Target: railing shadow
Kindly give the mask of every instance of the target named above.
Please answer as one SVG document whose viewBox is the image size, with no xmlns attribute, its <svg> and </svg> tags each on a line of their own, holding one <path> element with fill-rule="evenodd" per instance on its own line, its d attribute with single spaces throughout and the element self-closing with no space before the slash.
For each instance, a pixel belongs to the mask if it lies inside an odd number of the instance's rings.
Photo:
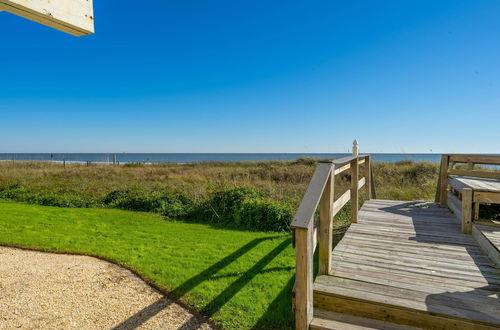
<svg viewBox="0 0 500 330">
<path fill-rule="evenodd" d="M 462 234 L 460 223 L 450 211 L 433 203 L 415 202 L 402 202 L 401 204 L 380 208 L 385 212 L 411 217 L 415 232 L 415 236 L 408 239 L 410 240 L 425 243 L 432 243 L 438 248 L 448 246 L 461 247 L 474 263 L 480 274 L 474 278 L 471 274 L 467 279 L 467 272 L 463 272 L 461 276 L 451 273 L 441 277 L 444 284 L 449 276 L 458 288 L 454 291 L 448 291 L 444 288 L 442 293 L 434 293 L 427 296 L 425 301 L 428 312 L 441 314 L 445 311 L 452 311 L 455 316 L 467 319 L 473 319 L 500 325 L 500 271 L 483 251 L 471 235 Z M 464 283 L 469 281 L 470 285 L 476 283 L 477 287 L 468 286 Z M 459 291 L 460 287 L 465 290 Z M 431 274 L 437 277 L 438 274 Z"/>
<path fill-rule="evenodd" d="M 203 307 L 200 310 L 203 316 L 210 317 L 218 311 L 247 284 L 258 274 L 268 271 L 264 269 L 270 262 L 291 244 L 291 239 L 286 239 L 264 256 L 253 266 L 239 277 Z M 278 238 L 279 237 L 266 237 L 252 240 L 237 250 L 191 278 L 187 280 L 172 291 L 169 295 L 176 299 L 180 299 L 185 295 L 203 282 L 216 278 L 222 278 L 214 275 L 256 247 L 262 242 Z M 118 330 L 133 329 L 137 328 L 167 308 L 173 302 L 169 298 L 163 297 L 154 303 L 146 307 L 112 329 Z M 198 318 L 196 315 L 186 321 L 180 329 L 192 329 Z"/>
<path fill-rule="evenodd" d="M 272 302 L 269 306 L 266 312 L 257 322 L 251 330 L 271 329 L 288 328 L 293 327 L 292 292 L 295 280 L 295 276 L 292 276 L 284 287 Z M 277 320 L 276 316 L 277 314 L 281 314 L 282 318 Z"/>
<path fill-rule="evenodd" d="M 166 297 L 162 297 L 162 298 L 158 300 L 152 304 L 148 306 L 113 328 L 115 330 L 124 330 L 135 329 L 139 327 L 150 319 L 154 317 L 162 311 L 168 308 L 173 302 L 172 300 Z"/>
</svg>

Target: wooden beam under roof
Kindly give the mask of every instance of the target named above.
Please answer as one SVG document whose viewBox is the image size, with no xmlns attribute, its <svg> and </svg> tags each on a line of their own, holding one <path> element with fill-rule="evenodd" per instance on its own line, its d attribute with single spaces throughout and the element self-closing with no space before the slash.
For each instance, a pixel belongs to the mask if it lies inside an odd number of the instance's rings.
<svg viewBox="0 0 500 330">
<path fill-rule="evenodd" d="M 82 36 L 94 33 L 93 0 L 0 0 L 0 11 L 4 10 L 14 14 L 25 18 L 48 26 L 76 36 Z"/>
</svg>

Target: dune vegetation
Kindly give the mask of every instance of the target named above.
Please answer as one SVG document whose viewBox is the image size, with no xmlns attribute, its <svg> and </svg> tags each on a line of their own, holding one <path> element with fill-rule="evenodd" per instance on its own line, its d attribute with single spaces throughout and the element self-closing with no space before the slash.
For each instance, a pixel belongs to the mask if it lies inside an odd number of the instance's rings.
<svg viewBox="0 0 500 330">
<path fill-rule="evenodd" d="M 287 231 L 293 215 L 309 182 L 317 161 L 313 159 L 301 159 L 291 162 L 209 162 L 186 164 L 156 164 L 150 165 L 130 164 L 117 166 L 98 164 L 87 166 L 83 164 L 66 164 L 46 162 L 0 162 L 0 197 L 17 201 L 49 206 L 88 208 L 115 208 L 158 213 L 172 219 L 204 221 L 226 225 L 230 228 L 264 231 Z M 373 163 L 377 198 L 403 200 L 432 200 L 435 194 L 438 172 L 438 163 L 402 161 L 397 163 Z M 336 180 L 336 195 L 340 196 L 350 186 L 350 173 L 347 171 Z M 348 206 L 337 217 L 339 227 L 345 225 L 348 220 L 349 210 Z"/>
</svg>

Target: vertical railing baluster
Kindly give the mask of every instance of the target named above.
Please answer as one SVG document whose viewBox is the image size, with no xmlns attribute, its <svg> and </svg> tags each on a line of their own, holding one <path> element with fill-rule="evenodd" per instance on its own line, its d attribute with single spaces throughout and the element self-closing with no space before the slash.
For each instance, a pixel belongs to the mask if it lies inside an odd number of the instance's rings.
<svg viewBox="0 0 500 330">
<path fill-rule="evenodd" d="M 473 196 L 473 190 L 470 188 L 462 188 L 462 202 L 461 209 L 462 221 L 461 223 L 462 233 L 467 234 L 472 234 L 472 218 Z"/>
<path fill-rule="evenodd" d="M 328 180 L 325 186 L 323 194 L 320 203 L 320 212 L 319 235 L 319 270 L 318 268 L 319 275 L 325 275 L 330 273 L 331 266 L 332 240 L 333 230 L 332 230 L 334 191 L 334 187 L 335 167 L 333 167 Z"/>
<path fill-rule="evenodd" d="M 359 206 L 358 195 L 358 184 L 359 176 L 358 169 L 359 171 L 358 156 L 351 161 L 351 223 L 357 223 L 358 217 L 358 210 Z M 359 155 L 358 146 L 358 142 L 354 139 L 352 152 L 354 157 Z"/>
<path fill-rule="evenodd" d="M 371 167 L 371 156 L 367 155 L 365 158 L 365 183 L 366 187 L 365 188 L 367 201 L 368 200 L 372 199 L 372 186 Z"/>
<path fill-rule="evenodd" d="M 447 205 L 447 197 L 448 175 L 448 170 L 449 162 L 450 158 L 449 155 L 442 155 L 440 170 L 439 185 L 439 192 L 440 196 L 439 200 L 442 207 L 446 207 Z"/>
</svg>

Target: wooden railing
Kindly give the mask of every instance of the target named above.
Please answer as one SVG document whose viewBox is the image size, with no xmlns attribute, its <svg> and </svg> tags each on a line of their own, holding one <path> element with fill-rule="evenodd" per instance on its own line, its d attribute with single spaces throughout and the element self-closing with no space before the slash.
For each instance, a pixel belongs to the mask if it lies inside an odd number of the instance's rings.
<svg viewBox="0 0 500 330">
<path fill-rule="evenodd" d="M 319 249 L 318 274 L 329 274 L 331 269 L 332 239 L 333 235 L 332 228 L 333 217 L 350 201 L 352 222 L 356 223 L 358 219 L 359 199 L 358 192 L 364 186 L 366 190 L 367 200 L 375 196 L 375 190 L 372 179 L 371 157 L 367 155 L 358 155 L 356 140 L 353 149 L 353 155 L 331 161 L 320 162 L 317 166 L 304 196 L 292 222 L 291 226 L 294 236 L 294 244 L 296 251 L 296 277 L 294 289 L 294 305 L 296 325 L 296 329 L 307 329 L 313 317 L 313 301 L 312 296 L 313 276 L 313 258 L 317 245 Z M 351 168 L 351 187 L 336 200 L 334 198 L 335 176 Z M 359 180 L 359 165 L 364 164 L 364 177 Z M 316 221 L 316 212 L 319 205 L 319 221 Z"/>
<path fill-rule="evenodd" d="M 468 234 L 472 233 L 472 225 L 473 219 L 477 220 L 479 213 L 479 206 L 485 196 L 486 201 L 500 202 L 500 195 L 497 193 L 491 193 L 493 197 L 490 197 L 489 193 L 476 192 L 469 187 L 458 187 L 455 182 L 449 178 L 450 175 L 494 179 L 500 180 L 500 171 L 493 171 L 483 167 L 476 167 L 476 165 L 500 165 L 500 156 L 496 155 L 475 155 L 453 154 L 446 154 L 441 157 L 440 173 L 438 181 L 438 186 L 436 194 L 436 202 L 438 202 L 444 207 L 449 207 L 461 222 L 462 226 L 462 232 Z"/>
</svg>

